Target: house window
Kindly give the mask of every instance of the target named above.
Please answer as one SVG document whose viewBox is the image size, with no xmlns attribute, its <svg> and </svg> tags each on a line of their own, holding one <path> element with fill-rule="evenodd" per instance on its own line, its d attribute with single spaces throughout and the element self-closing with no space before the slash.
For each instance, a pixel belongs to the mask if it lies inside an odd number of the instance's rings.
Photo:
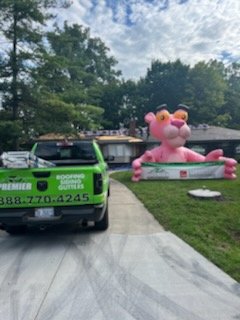
<svg viewBox="0 0 240 320">
<path fill-rule="evenodd" d="M 111 144 L 113 145 L 109 145 L 108 148 L 109 154 L 114 156 L 116 157 L 131 156 L 131 147 L 125 144 Z"/>
</svg>

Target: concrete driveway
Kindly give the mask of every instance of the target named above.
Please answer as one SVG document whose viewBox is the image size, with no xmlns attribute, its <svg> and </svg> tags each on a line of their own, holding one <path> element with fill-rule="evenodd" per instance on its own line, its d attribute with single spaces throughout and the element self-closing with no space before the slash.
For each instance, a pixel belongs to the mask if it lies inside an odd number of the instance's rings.
<svg viewBox="0 0 240 320">
<path fill-rule="evenodd" d="M 96 232 L 92 230 L 81 230 L 62 229 L 51 231 L 32 233 L 18 237 L 9 236 L 4 232 L 0 231 L 0 320 L 11 320 L 128 320 L 132 319 L 147 320 L 232 320 L 240 319 L 240 285 L 170 232 L 165 232 L 131 192 L 118 182 L 112 181 L 110 205 L 110 229 L 106 232 Z"/>
</svg>

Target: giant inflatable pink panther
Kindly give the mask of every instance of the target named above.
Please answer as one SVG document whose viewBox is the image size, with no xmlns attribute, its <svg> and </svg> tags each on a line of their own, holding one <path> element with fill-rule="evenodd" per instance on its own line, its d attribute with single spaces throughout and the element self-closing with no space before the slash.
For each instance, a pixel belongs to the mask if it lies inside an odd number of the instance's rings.
<svg viewBox="0 0 240 320">
<path fill-rule="evenodd" d="M 143 155 L 133 161 L 132 165 L 134 173 L 132 179 L 132 180 L 136 182 L 140 180 L 142 172 L 141 165 L 144 162 L 197 162 L 220 161 L 225 161 L 225 166 L 224 177 L 227 179 L 232 179 L 237 178 L 235 174 L 237 161 L 231 158 L 223 157 L 223 150 L 219 149 L 213 150 L 205 156 L 183 146 L 185 145 L 186 139 L 190 137 L 191 132 L 189 126 L 187 125 L 188 115 L 188 107 L 181 104 L 177 106 L 177 110 L 172 114 L 168 112 L 166 103 L 158 107 L 155 115 L 151 112 L 145 115 L 145 120 L 149 125 L 150 134 L 161 141 L 161 145 L 151 150 L 146 151 Z"/>
</svg>

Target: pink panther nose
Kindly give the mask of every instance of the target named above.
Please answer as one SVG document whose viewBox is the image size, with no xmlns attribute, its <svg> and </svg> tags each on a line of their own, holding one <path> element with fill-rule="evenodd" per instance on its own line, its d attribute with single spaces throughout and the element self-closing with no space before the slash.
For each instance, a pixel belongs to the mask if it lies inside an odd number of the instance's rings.
<svg viewBox="0 0 240 320">
<path fill-rule="evenodd" d="M 180 120 L 173 120 L 171 121 L 171 125 L 173 125 L 180 129 L 184 124 L 185 122 L 179 119 Z"/>
</svg>

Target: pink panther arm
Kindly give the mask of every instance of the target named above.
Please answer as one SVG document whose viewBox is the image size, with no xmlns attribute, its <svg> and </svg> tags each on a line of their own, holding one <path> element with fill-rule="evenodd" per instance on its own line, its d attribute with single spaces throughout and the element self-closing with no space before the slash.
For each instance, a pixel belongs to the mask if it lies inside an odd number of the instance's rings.
<svg viewBox="0 0 240 320">
<path fill-rule="evenodd" d="M 217 149 L 210 152 L 205 156 L 204 156 L 193 151 L 189 149 L 187 149 L 186 153 L 188 162 L 199 162 L 218 161 L 224 161 L 225 165 L 224 176 L 225 179 L 235 179 L 236 177 L 236 173 L 235 175 L 237 161 L 236 160 L 231 158 L 223 157 L 223 150 L 221 149 Z"/>
<path fill-rule="evenodd" d="M 141 166 L 142 162 L 155 162 L 155 159 L 151 151 L 147 150 L 142 156 L 136 159 L 132 162 L 132 166 L 134 173 L 132 177 L 132 181 L 136 182 L 139 181 L 142 173 L 142 169 Z"/>
<path fill-rule="evenodd" d="M 234 179 L 236 178 L 236 174 L 235 174 L 237 162 L 235 159 L 226 157 L 223 156 L 223 150 L 221 149 L 217 149 L 212 151 L 206 156 L 206 160 L 204 161 L 224 161 L 225 165 L 224 176 L 225 179 Z"/>
<path fill-rule="evenodd" d="M 185 153 L 186 161 L 189 162 L 204 162 L 205 160 L 205 156 L 202 155 L 190 149 L 186 148 L 185 149 Z"/>
</svg>

